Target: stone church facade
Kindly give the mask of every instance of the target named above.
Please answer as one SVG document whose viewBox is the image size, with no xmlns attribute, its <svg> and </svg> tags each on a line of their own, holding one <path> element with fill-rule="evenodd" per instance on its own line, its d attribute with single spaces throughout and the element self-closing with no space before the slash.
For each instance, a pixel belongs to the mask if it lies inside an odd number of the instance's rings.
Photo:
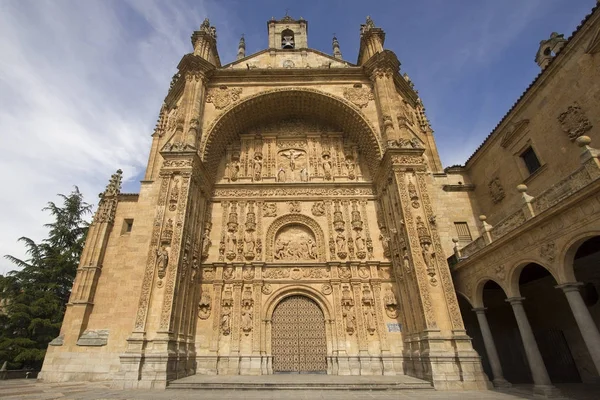
<svg viewBox="0 0 600 400">
<path fill-rule="evenodd" d="M 246 56 L 242 38 L 236 62 L 221 66 L 216 44 L 216 29 L 206 20 L 192 36 L 193 53 L 183 56 L 160 113 L 140 194 L 120 193 L 121 171 L 115 173 L 101 198 L 89 232 L 60 335 L 50 343 L 40 378 L 45 381 L 111 380 L 116 387 L 165 387 L 169 381 L 194 374 L 252 375 L 309 372 L 339 375 L 408 375 L 431 381 L 436 389 L 483 389 L 506 381 L 497 368 L 488 372 L 489 340 L 483 327 L 485 348 L 473 349 L 479 337 L 464 327 L 464 300 L 477 309 L 485 277 L 498 269 L 498 255 L 521 250 L 499 244 L 555 202 L 534 200 L 526 188 L 512 189 L 511 172 L 488 171 L 522 146 L 537 123 L 534 114 L 503 121 L 465 166 L 443 169 L 422 103 L 394 53 L 384 49 L 385 33 L 369 18 L 361 27 L 358 63 L 344 61 L 336 38 L 333 42 L 333 56 L 308 48 L 308 21 L 288 17 L 268 21 L 268 49 Z M 591 56 L 589 96 L 570 106 L 558 121 L 573 139 L 584 134 L 594 137 L 598 114 L 590 105 L 598 102 L 597 66 L 598 12 L 593 13 L 575 35 L 597 33 Z M 591 187 L 585 223 L 599 231 L 597 201 L 598 154 L 585 138 L 577 139 L 586 151 L 581 168 L 574 161 L 561 166 L 562 179 L 576 171 L 578 181 L 569 188 Z M 585 46 L 570 39 L 563 50 L 554 48 L 539 57 L 546 70 L 555 69 L 569 45 L 577 51 Z M 515 205 L 523 216 L 503 225 L 490 223 L 512 213 Z M 497 156 L 496 142 L 510 146 L 507 155 Z M 560 257 L 561 242 L 554 245 L 556 260 Z M 573 195 L 567 189 L 552 199 Z M 535 382 L 542 390 L 552 384 Z M 546 169 L 553 172 L 549 155 Z"/>
</svg>

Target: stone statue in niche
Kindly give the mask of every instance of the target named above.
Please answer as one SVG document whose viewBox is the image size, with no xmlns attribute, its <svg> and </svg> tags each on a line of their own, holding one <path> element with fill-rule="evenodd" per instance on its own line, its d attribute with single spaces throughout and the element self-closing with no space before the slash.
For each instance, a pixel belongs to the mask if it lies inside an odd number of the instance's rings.
<svg viewBox="0 0 600 400">
<path fill-rule="evenodd" d="M 390 258 L 391 257 L 390 244 L 390 238 L 385 227 L 381 226 L 383 227 L 380 227 L 380 234 L 379 238 L 381 242 L 383 249 L 383 253 L 386 258 Z"/>
<path fill-rule="evenodd" d="M 306 168 L 302 168 L 300 171 L 300 178 L 301 182 L 308 182 L 309 180 L 309 176 L 308 171 Z"/>
<path fill-rule="evenodd" d="M 398 304 L 395 296 L 391 289 L 388 289 L 384 295 L 384 304 L 387 316 L 393 319 L 398 317 Z"/>
<path fill-rule="evenodd" d="M 332 165 L 329 152 L 325 151 L 324 151 L 322 156 L 323 160 L 322 163 L 324 179 L 327 180 L 331 180 L 332 178 Z"/>
<path fill-rule="evenodd" d="M 337 236 L 336 237 L 336 246 L 338 257 L 343 258 L 345 258 L 347 254 L 346 245 L 346 239 L 342 232 L 338 232 Z"/>
<path fill-rule="evenodd" d="M 274 259 L 282 261 L 308 261 L 317 259 L 317 249 L 315 237 L 309 229 L 300 225 L 293 225 L 282 228 L 278 233 L 275 241 L 274 250 Z"/>
<path fill-rule="evenodd" d="M 227 258 L 231 260 L 235 258 L 236 251 L 237 245 L 237 240 L 235 236 L 235 232 L 231 231 L 227 231 L 226 244 L 226 254 Z"/>
<path fill-rule="evenodd" d="M 376 331 L 375 316 L 374 317 L 375 312 L 372 306 L 365 306 L 364 309 L 365 320 L 367 331 L 368 331 L 370 335 L 374 335 L 375 331 Z"/>
<path fill-rule="evenodd" d="M 366 249 L 365 242 L 364 238 L 363 238 L 360 230 L 357 230 L 356 233 L 355 242 L 357 254 L 358 258 L 362 259 L 366 257 Z"/>
<path fill-rule="evenodd" d="M 171 211 L 175 211 L 179 197 L 179 191 L 180 193 L 179 184 L 179 180 L 175 179 L 173 183 L 173 186 L 171 192 L 169 203 L 169 210 Z"/>
<path fill-rule="evenodd" d="M 209 254 L 209 250 L 212 243 L 210 239 L 210 228 L 206 227 L 202 236 L 201 252 L 202 258 L 206 259 L 207 258 Z"/>
<path fill-rule="evenodd" d="M 256 181 L 260 181 L 262 176 L 262 165 L 263 167 L 262 154 L 260 153 L 256 153 L 254 154 L 253 167 L 253 180 Z"/>
<path fill-rule="evenodd" d="M 246 231 L 244 234 L 244 252 L 247 258 L 248 257 L 254 257 L 255 243 L 254 235 L 253 231 Z"/>
<path fill-rule="evenodd" d="M 352 156 L 347 156 L 345 162 L 345 164 L 347 172 L 348 179 L 353 180 L 356 178 L 355 171 L 356 165 Z"/>
<path fill-rule="evenodd" d="M 235 160 L 230 163 L 229 170 L 230 175 L 229 178 L 232 181 L 237 181 L 239 175 L 240 169 L 240 164 L 238 160 Z"/>
<path fill-rule="evenodd" d="M 206 319 L 210 316 L 211 308 L 211 298 L 210 294 L 206 291 L 203 290 L 200 301 L 198 304 L 198 317 L 201 319 Z"/>
<path fill-rule="evenodd" d="M 163 246 L 158 250 L 157 251 L 157 263 L 158 275 L 159 279 L 163 279 L 166 274 L 166 270 L 168 265 L 169 259 L 169 248 L 165 246 Z"/>
<path fill-rule="evenodd" d="M 343 312 L 343 317 L 345 322 L 346 330 L 349 335 L 353 334 L 355 330 L 355 317 L 353 313 L 347 312 Z"/>
<path fill-rule="evenodd" d="M 230 314 L 225 312 L 222 316 L 221 321 L 221 330 L 223 335 L 226 336 L 230 334 L 230 329 L 231 331 L 230 324 Z"/>
<path fill-rule="evenodd" d="M 242 312 L 241 320 L 241 324 L 243 332 L 248 336 L 252 329 L 252 323 L 253 319 L 252 314 L 252 310 L 250 309 L 244 309 Z"/>
<path fill-rule="evenodd" d="M 280 167 L 278 172 L 277 175 L 277 182 L 286 182 L 286 172 L 284 168 L 282 167 Z"/>
</svg>

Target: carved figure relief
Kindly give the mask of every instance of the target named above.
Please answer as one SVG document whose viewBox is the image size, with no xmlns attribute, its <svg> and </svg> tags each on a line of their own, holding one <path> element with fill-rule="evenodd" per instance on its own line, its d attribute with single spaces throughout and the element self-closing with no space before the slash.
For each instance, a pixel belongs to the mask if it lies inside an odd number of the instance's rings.
<svg viewBox="0 0 600 400">
<path fill-rule="evenodd" d="M 365 279 L 370 277 L 370 271 L 368 267 L 361 265 L 358 269 L 358 274 L 361 278 Z"/>
<path fill-rule="evenodd" d="M 272 293 L 272 288 L 270 284 L 268 283 L 264 283 L 262 286 L 261 291 L 264 295 L 268 295 Z"/>
<path fill-rule="evenodd" d="M 275 203 L 271 203 L 267 202 L 263 204 L 263 216 L 266 217 L 276 217 L 277 215 L 277 204 Z"/>
<path fill-rule="evenodd" d="M 342 232 L 338 232 L 337 236 L 336 237 L 336 244 L 337 256 L 341 259 L 345 259 L 347 256 L 346 239 Z"/>
<path fill-rule="evenodd" d="M 245 266 L 243 269 L 243 271 L 242 275 L 244 280 L 250 280 L 254 279 L 255 274 L 254 271 L 254 267 L 249 266 Z"/>
<path fill-rule="evenodd" d="M 316 240 L 314 234 L 306 227 L 302 225 L 287 225 L 278 232 L 275 239 L 274 250 L 274 259 L 282 261 L 307 261 L 318 259 Z"/>
<path fill-rule="evenodd" d="M 201 247 L 201 254 L 203 259 L 204 259 L 208 258 L 209 252 L 210 247 L 212 243 L 210 237 L 210 229 L 211 231 L 210 223 L 208 223 L 206 227 L 202 236 Z"/>
<path fill-rule="evenodd" d="M 391 240 L 387 232 L 387 231 L 386 227 L 382 226 L 380 228 L 380 234 L 379 239 L 381 242 L 383 250 L 383 255 L 387 258 L 391 258 L 390 244 L 390 240 Z"/>
<path fill-rule="evenodd" d="M 505 195 L 505 193 L 502 185 L 501 184 L 500 180 L 497 176 L 496 178 L 492 179 L 488 185 L 490 197 L 491 197 L 493 202 L 496 204 L 500 202 L 504 199 Z"/>
<path fill-rule="evenodd" d="M 564 132 L 568 135 L 571 141 L 575 141 L 578 137 L 583 135 L 593 127 L 591 123 L 581 108 L 576 102 L 573 105 L 568 107 L 567 110 L 559 115 L 558 119 Z"/>
<path fill-rule="evenodd" d="M 233 306 L 233 298 L 231 289 L 228 285 L 224 288 L 221 307 L 221 316 L 220 327 L 221 332 L 225 337 L 231 333 L 231 314 Z"/>
<path fill-rule="evenodd" d="M 214 104 L 215 108 L 220 110 L 237 101 L 238 101 L 242 92 L 242 88 L 229 88 L 226 86 L 220 86 L 222 87 L 209 89 L 206 96 L 206 102 Z"/>
<path fill-rule="evenodd" d="M 365 323 L 367 331 L 370 335 L 374 335 L 376 331 L 376 323 L 374 305 L 374 299 L 371 291 L 369 285 L 364 285 L 362 293 L 362 300 L 363 312 L 365 319 Z"/>
<path fill-rule="evenodd" d="M 549 242 L 542 245 L 541 246 L 539 250 L 540 257 L 541 257 L 551 263 L 554 261 L 556 252 L 555 249 L 555 243 L 553 242 Z"/>
<path fill-rule="evenodd" d="M 301 203 L 298 201 L 289 201 L 288 204 L 289 208 L 289 212 L 293 214 L 294 213 L 301 213 Z"/>
<path fill-rule="evenodd" d="M 411 202 L 412 207 L 414 208 L 418 208 L 420 207 L 419 198 L 416 188 L 416 187 L 410 178 L 409 179 L 408 184 L 407 186 L 409 195 Z"/>
<path fill-rule="evenodd" d="M 312 214 L 315 216 L 323 216 L 325 213 L 325 205 L 324 201 L 318 201 L 314 203 L 311 209 Z"/>
<path fill-rule="evenodd" d="M 428 230 L 420 216 L 417 216 L 416 220 L 417 230 L 419 237 L 419 241 L 421 245 L 422 253 L 423 260 L 426 266 L 427 272 L 430 278 L 430 283 L 433 285 L 437 285 L 436 272 L 435 260 L 436 254 L 432 247 L 432 240 Z"/>
<path fill-rule="evenodd" d="M 332 164 L 330 158 L 330 153 L 327 151 L 323 151 L 322 157 L 322 161 L 323 175 L 325 180 L 331 180 L 332 178 Z"/>
<path fill-rule="evenodd" d="M 232 267 L 225 267 L 223 271 L 223 278 L 226 280 L 232 280 L 234 277 L 234 268 Z"/>
<path fill-rule="evenodd" d="M 203 290 L 200 301 L 199 300 L 198 307 L 198 317 L 201 319 L 205 319 L 209 318 L 211 310 L 211 297 L 208 291 L 207 290 Z"/>
<path fill-rule="evenodd" d="M 163 246 L 158 250 L 157 251 L 157 271 L 159 279 L 163 279 L 165 277 L 168 264 L 169 260 L 169 248 L 165 246 Z"/>
</svg>

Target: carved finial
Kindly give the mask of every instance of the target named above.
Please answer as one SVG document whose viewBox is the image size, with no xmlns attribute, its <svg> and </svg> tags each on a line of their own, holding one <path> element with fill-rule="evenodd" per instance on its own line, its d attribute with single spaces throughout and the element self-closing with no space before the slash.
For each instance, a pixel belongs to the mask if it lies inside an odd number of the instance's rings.
<svg viewBox="0 0 600 400">
<path fill-rule="evenodd" d="M 112 175 L 110 180 L 104 192 L 99 195 L 100 198 L 111 196 L 115 196 L 119 194 L 121 189 L 122 174 L 122 170 L 118 169 L 115 174 Z"/>
<path fill-rule="evenodd" d="M 332 45 L 333 49 L 333 56 L 338 59 L 342 59 L 342 54 L 339 46 L 339 42 L 337 38 L 334 33 Z"/>
<path fill-rule="evenodd" d="M 557 55 L 567 42 L 563 34 L 559 34 L 556 32 L 552 32 L 549 39 L 544 40 L 540 41 L 540 46 L 536 55 L 535 60 L 538 65 L 543 69 L 547 67 L 553 57 Z"/>
<path fill-rule="evenodd" d="M 245 41 L 244 34 L 242 34 L 239 42 L 238 47 L 237 59 L 240 59 L 245 57 Z"/>
</svg>

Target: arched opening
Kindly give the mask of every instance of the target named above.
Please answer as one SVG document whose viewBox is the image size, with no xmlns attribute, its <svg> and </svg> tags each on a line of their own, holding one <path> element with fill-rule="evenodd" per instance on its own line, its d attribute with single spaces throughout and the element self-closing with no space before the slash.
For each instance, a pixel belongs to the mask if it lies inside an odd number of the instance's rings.
<svg viewBox="0 0 600 400">
<path fill-rule="evenodd" d="M 461 294 L 457 292 L 457 297 L 465 328 L 467 335 L 471 337 L 473 347 L 481 357 L 484 371 L 490 380 L 493 379 L 493 375 L 486 351 L 481 330 L 479 326 L 475 312 L 473 311 L 473 307 L 465 297 Z"/>
<path fill-rule="evenodd" d="M 524 297 L 523 306 L 535 337 L 536 342 L 550 378 L 553 383 L 568 383 L 581 382 L 580 373 L 573 354 L 577 353 L 586 352 L 584 343 L 564 294 L 556 288 L 557 282 L 547 269 L 537 263 L 529 263 L 522 268 L 519 277 L 519 292 Z"/>
<path fill-rule="evenodd" d="M 271 330 L 271 347 L 273 359 L 272 364 L 274 373 L 327 373 L 327 345 L 324 313 L 315 301 L 306 296 L 296 294 L 285 298 L 278 303 L 273 312 Z"/>
<path fill-rule="evenodd" d="M 505 292 L 499 284 L 489 279 L 483 287 L 482 297 L 486 315 L 497 351 L 504 376 L 507 381 L 511 383 L 533 383 L 523 344 L 520 334 L 511 306 L 505 301 L 507 297 Z M 490 378 L 495 379 L 491 375 Z"/>
<path fill-rule="evenodd" d="M 295 49 L 294 32 L 290 29 L 286 29 L 282 31 L 281 36 L 281 43 L 282 49 Z"/>
</svg>

